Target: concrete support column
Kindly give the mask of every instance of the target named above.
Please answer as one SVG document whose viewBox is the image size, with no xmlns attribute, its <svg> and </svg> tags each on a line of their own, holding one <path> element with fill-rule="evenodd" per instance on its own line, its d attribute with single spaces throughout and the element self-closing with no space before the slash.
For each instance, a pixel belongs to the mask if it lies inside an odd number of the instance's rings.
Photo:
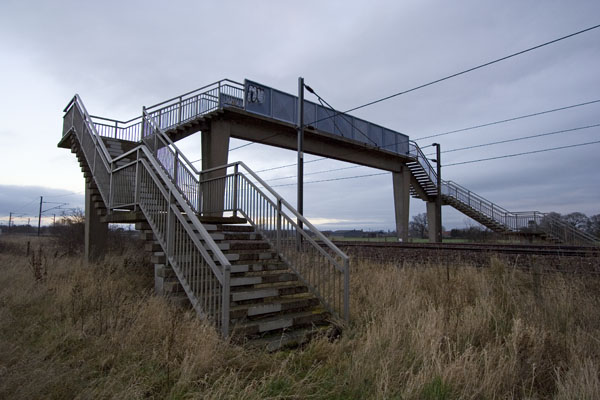
<svg viewBox="0 0 600 400">
<path fill-rule="evenodd" d="M 438 219 L 441 219 L 441 215 L 438 214 L 438 210 L 435 201 L 427 201 L 427 211 L 428 235 L 429 241 L 432 243 L 441 242 L 442 235 L 441 228 L 441 223 L 438 223 Z"/>
<path fill-rule="evenodd" d="M 214 121 L 211 125 L 210 130 L 202 132 L 201 136 L 202 144 L 202 171 L 228 164 L 228 155 L 231 127 L 230 123 L 223 121 Z M 223 211 L 225 186 L 224 181 L 216 178 L 225 176 L 227 170 L 223 169 L 202 175 L 202 179 L 207 182 L 203 184 L 201 188 L 202 194 L 202 211 L 205 216 L 223 216 Z"/>
<path fill-rule="evenodd" d="M 96 209 L 92 200 L 92 192 L 90 189 L 88 184 L 86 182 L 85 189 L 85 227 L 84 231 L 85 247 L 85 257 L 86 261 L 91 262 L 100 260 L 105 256 L 108 232 L 108 223 L 101 221 Z"/>
<path fill-rule="evenodd" d="M 436 201 L 427 201 L 426 204 L 427 218 L 428 232 L 428 236 L 430 243 L 435 243 L 437 240 L 436 224 L 437 212 Z"/>
<path fill-rule="evenodd" d="M 393 185 L 394 201 L 395 215 L 397 236 L 400 242 L 408 242 L 409 215 L 410 197 L 410 179 L 411 175 L 410 170 L 406 167 L 402 167 L 401 172 L 392 172 Z"/>
</svg>

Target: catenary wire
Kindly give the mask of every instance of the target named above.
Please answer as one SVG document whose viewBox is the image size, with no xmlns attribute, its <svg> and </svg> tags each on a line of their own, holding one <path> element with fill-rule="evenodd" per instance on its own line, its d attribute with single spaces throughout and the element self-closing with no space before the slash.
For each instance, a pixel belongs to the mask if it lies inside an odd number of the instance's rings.
<svg viewBox="0 0 600 400">
<path fill-rule="evenodd" d="M 600 24 L 593 26 L 552 40 L 517 52 L 476 66 L 438 79 L 412 88 L 389 95 L 344 111 L 344 113 L 350 112 L 370 106 L 417 90 L 454 78 L 497 63 L 532 51 L 558 42 L 586 32 L 599 28 Z M 327 117 L 312 122 L 311 125 L 332 117 Z"/>
<path fill-rule="evenodd" d="M 481 124 L 473 126 L 440 133 L 413 139 L 415 141 L 436 137 L 447 135 L 451 134 L 480 128 L 513 121 L 540 115 L 547 114 L 555 112 L 600 102 L 600 99 L 591 101 L 567 106 L 543 111 L 511 118 L 501 120 L 488 123 Z"/>
<path fill-rule="evenodd" d="M 570 148 L 585 146 L 600 143 L 600 141 L 593 141 L 589 142 L 571 145 L 550 148 L 525 152 L 511 154 L 481 159 L 445 164 L 444 167 L 481 162 L 486 161 L 498 159 L 514 157 L 524 155 L 539 153 L 563 149 Z"/>
<path fill-rule="evenodd" d="M 540 153 L 550 151 L 583 146 L 595 144 L 600 143 L 600 141 L 595 141 L 584 143 L 557 147 L 526 152 L 512 154 L 499 156 L 476 160 L 472 160 L 468 161 L 449 164 L 445 164 L 444 167 L 463 164 L 480 162 L 497 159 L 513 157 L 530 154 Z M 304 184 L 326 182 L 359 178 L 375 176 L 388 174 L 390 172 L 385 172 L 381 173 L 378 173 L 334 178 L 314 181 L 310 181 L 304 182 Z M 271 186 L 276 187 L 292 186 L 296 185 L 294 182 L 290 184 L 283 184 Z"/>
<path fill-rule="evenodd" d="M 465 150 L 501 144 L 519 141 L 534 138 L 564 133 L 593 128 L 594 127 L 599 127 L 600 123 L 596 124 L 568 129 L 556 131 L 534 135 L 503 140 L 501 141 L 491 142 L 475 145 L 460 148 L 456 148 L 442 151 L 442 153 L 447 153 Z M 437 153 L 430 153 L 425 156 L 431 156 Z"/>
</svg>

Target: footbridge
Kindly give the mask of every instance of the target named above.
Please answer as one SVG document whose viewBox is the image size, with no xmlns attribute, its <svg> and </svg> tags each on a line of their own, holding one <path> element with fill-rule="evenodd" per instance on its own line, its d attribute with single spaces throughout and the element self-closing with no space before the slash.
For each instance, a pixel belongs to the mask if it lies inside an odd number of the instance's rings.
<svg viewBox="0 0 600 400">
<path fill-rule="evenodd" d="M 77 94 L 65 108 L 62 137 L 57 146 L 70 149 L 77 157 L 85 178 L 86 256 L 89 260 L 99 259 L 104 252 L 108 223 L 136 223 L 155 264 L 155 289 L 160 293 L 182 296 L 202 316 L 211 320 L 224 336 L 237 335 L 261 341 L 268 349 L 304 339 L 328 321 L 346 321 L 350 318 L 348 257 L 243 162 L 229 163 L 228 155 L 230 137 L 295 150 L 297 143 L 297 97 L 248 80 L 243 83 L 223 80 L 143 109 L 140 117 L 124 121 L 90 115 Z M 400 239 L 408 240 L 409 196 L 426 200 L 430 219 L 435 217 L 434 201 L 440 196 L 442 201 L 498 232 L 529 232 L 562 243 L 585 243 L 594 239 L 561 221 L 539 212 L 519 213 L 510 212 L 450 181 L 444 181 L 438 190 L 436 172 L 417 144 L 401 133 L 311 102 L 304 102 L 305 152 L 392 172 L 397 233 Z M 202 168 L 198 171 L 176 145 L 176 141 L 198 132 L 202 134 Z"/>
<path fill-rule="evenodd" d="M 215 168 L 228 164 L 229 138 L 236 138 L 292 150 L 297 150 L 298 97 L 250 80 L 240 83 L 226 79 L 154 105 L 143 110 L 173 142 L 202 131 L 202 171 L 213 170 L 209 175 L 215 178 L 219 173 Z M 431 240 L 435 241 L 436 198 L 438 194 L 436 170 L 415 142 L 406 135 L 348 114 L 340 113 L 316 103 L 304 101 L 304 149 L 306 153 L 379 169 L 391 172 L 393 184 L 396 230 L 401 241 L 408 241 L 409 209 L 409 196 L 426 201 Z M 596 239 L 548 214 L 536 211 L 514 213 L 451 181 L 442 181 L 442 204 L 451 206 L 495 232 L 535 235 L 556 243 L 588 244 Z M 137 142 L 143 139 L 142 117 L 124 121 L 92 116 L 92 121 L 100 136 Z M 212 204 L 210 211 L 205 203 L 206 211 L 220 212 L 218 204 Z"/>
</svg>

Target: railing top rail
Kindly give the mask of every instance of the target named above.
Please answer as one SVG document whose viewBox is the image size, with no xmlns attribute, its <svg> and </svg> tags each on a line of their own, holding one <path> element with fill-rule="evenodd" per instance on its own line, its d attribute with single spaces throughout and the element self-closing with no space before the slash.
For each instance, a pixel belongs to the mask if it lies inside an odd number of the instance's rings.
<svg viewBox="0 0 600 400">
<path fill-rule="evenodd" d="M 307 240 L 314 245 L 321 254 L 328 259 L 337 267 L 340 272 L 343 272 L 342 266 L 338 265 L 335 259 L 320 246 L 317 243 L 304 229 L 301 229 L 295 221 L 284 213 L 282 215 L 287 221 L 293 227 Z M 260 192 L 260 190 L 255 184 L 242 174 L 242 175 L 254 189 Z M 264 199 L 272 206 L 276 207 L 275 202 L 268 198 Z"/>
<path fill-rule="evenodd" d="M 481 196 L 462 186 L 453 181 L 444 181 L 442 182 L 450 187 L 453 186 L 462 191 L 467 193 L 471 196 L 482 202 L 486 203 L 493 206 L 495 210 L 508 214 L 515 214 L 512 212 L 507 210 L 500 206 Z"/>
<path fill-rule="evenodd" d="M 262 185 L 266 189 L 301 221 L 302 221 L 303 225 L 307 227 L 332 250 L 345 261 L 349 259 L 347 255 L 343 252 L 326 237 L 303 216 L 262 179 L 241 161 L 239 161 L 232 163 L 200 172 L 202 173 L 206 173 L 224 169 L 237 165 L 240 166 Z"/>
<path fill-rule="evenodd" d="M 140 122 L 136 120 L 141 120 L 143 116 L 138 116 L 126 121 L 117 120 L 115 119 L 109 118 L 93 115 L 89 116 L 94 120 L 102 120 L 120 124 L 124 125 L 128 124 L 132 122 Z"/>
<path fill-rule="evenodd" d="M 206 89 L 210 87 L 217 86 L 222 83 L 228 83 L 239 86 L 243 88 L 244 84 L 226 78 L 221 80 L 220 80 L 188 92 L 174 97 L 148 107 L 146 107 L 146 110 L 152 110 L 158 107 L 166 104 L 173 101 L 178 100 L 183 97 L 185 97 L 195 93 Z"/>
<path fill-rule="evenodd" d="M 101 150 L 101 154 L 106 167 L 109 168 L 112 161 L 112 158 L 107 149 L 103 141 L 95 128 L 93 123 L 89 123 L 90 126 L 93 132 L 93 135 L 99 144 Z M 69 102 L 69 106 L 64 110 L 68 110 L 71 106 L 75 105 L 80 108 L 84 115 L 84 119 L 91 122 L 91 118 L 85 107 L 78 94 L 75 94 L 74 98 Z"/>
</svg>

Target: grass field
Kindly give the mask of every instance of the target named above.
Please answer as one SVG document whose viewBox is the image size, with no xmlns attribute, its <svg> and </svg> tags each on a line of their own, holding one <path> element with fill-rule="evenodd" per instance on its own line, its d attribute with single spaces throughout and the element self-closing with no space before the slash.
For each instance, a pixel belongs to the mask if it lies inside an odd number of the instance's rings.
<svg viewBox="0 0 600 400">
<path fill-rule="evenodd" d="M 352 263 L 352 321 L 338 338 L 321 337 L 302 348 L 269 354 L 227 342 L 191 313 L 172 306 L 167 300 L 152 295 L 152 270 L 134 248 L 123 248 L 100 264 L 86 266 L 78 256 L 68 256 L 49 239 L 31 243 L 30 255 L 26 256 L 26 239 L 4 237 L 0 239 L 0 398 L 13 399 L 135 399 L 139 398 L 172 399 L 204 398 L 215 399 L 600 399 L 600 280 L 595 277 L 516 271 L 491 258 L 489 268 L 474 268 L 464 265 L 452 265 L 450 279 L 446 281 L 446 269 L 433 265 L 411 265 L 377 264 L 354 259 Z"/>
</svg>

